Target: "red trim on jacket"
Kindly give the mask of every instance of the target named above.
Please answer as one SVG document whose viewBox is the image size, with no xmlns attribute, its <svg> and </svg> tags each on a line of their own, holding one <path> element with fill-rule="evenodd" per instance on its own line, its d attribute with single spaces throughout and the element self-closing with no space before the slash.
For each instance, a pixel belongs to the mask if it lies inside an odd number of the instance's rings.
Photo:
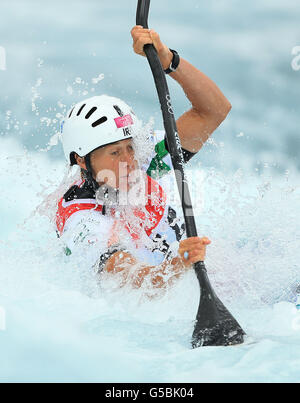
<svg viewBox="0 0 300 403">
<path fill-rule="evenodd" d="M 123 221 L 126 228 L 134 240 L 139 239 L 139 233 L 143 227 L 148 237 L 158 225 L 163 216 L 166 205 L 166 195 L 159 183 L 149 176 L 147 174 L 147 185 L 145 191 L 148 202 L 145 206 L 148 214 L 138 208 L 133 209 L 135 216 L 140 218 L 144 222 L 140 223 L 140 228 L 136 228 L 134 223 L 128 223 L 125 216 L 120 218 Z M 96 202 L 89 203 L 83 202 L 90 199 L 82 199 L 81 203 L 79 198 L 75 203 L 65 206 L 64 205 L 64 198 L 62 197 L 58 203 L 58 209 L 56 215 L 56 224 L 60 235 L 62 234 L 67 220 L 76 212 L 86 210 L 90 210 L 92 209 L 96 211 L 102 212 L 102 205 L 97 205 Z M 111 208 L 112 216 L 114 216 L 115 211 Z M 80 182 L 81 186 L 84 182 Z M 65 202 L 67 204 L 71 202 Z"/>
</svg>

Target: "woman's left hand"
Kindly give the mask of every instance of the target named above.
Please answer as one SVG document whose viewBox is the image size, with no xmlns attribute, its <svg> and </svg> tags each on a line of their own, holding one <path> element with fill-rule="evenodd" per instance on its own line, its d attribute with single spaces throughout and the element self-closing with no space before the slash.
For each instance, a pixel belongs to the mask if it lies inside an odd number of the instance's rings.
<svg viewBox="0 0 300 403">
<path fill-rule="evenodd" d="M 145 29 L 141 26 L 136 26 L 130 31 L 133 39 L 133 48 L 135 53 L 139 55 L 146 56 L 143 49 L 145 44 L 153 44 L 158 54 L 160 61 L 162 65 L 163 69 L 166 69 L 170 66 L 173 56 L 172 52 L 169 49 L 161 40 L 158 33 L 151 29 Z"/>
</svg>

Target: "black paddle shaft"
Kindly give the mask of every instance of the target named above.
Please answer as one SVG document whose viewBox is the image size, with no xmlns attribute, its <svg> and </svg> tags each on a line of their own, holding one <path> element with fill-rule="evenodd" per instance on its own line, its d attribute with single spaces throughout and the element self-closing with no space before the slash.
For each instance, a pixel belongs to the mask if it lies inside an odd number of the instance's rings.
<svg viewBox="0 0 300 403">
<path fill-rule="evenodd" d="M 199 282 L 201 295 L 192 341 L 192 346 L 195 347 L 207 345 L 223 345 L 238 344 L 243 342 L 243 331 L 237 322 L 225 307 L 216 295 L 209 281 L 204 263 L 202 261 L 194 264 L 194 268 Z M 177 130 L 176 123 L 166 78 L 155 48 L 152 44 L 146 44 L 144 48 L 154 79 L 162 111 L 164 126 L 167 138 L 167 142 L 175 173 L 176 180 L 180 196 L 186 227 L 187 237 L 193 237 L 197 236 L 197 231 L 188 184 L 184 168 L 184 160 L 180 141 Z M 136 20 L 136 24 L 148 29 L 148 17 L 150 4 L 150 0 L 138 0 Z"/>
</svg>

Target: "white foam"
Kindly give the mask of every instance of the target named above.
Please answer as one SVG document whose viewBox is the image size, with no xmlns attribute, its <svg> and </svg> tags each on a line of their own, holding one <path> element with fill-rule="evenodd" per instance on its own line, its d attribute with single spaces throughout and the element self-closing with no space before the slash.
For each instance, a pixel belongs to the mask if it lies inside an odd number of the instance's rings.
<svg viewBox="0 0 300 403">
<path fill-rule="evenodd" d="M 100 287 L 94 274 L 86 271 L 84 267 L 71 264 L 62 252 L 49 211 L 54 208 L 56 199 L 62 192 L 62 181 L 66 165 L 48 160 L 46 153 L 26 153 L 16 141 L 1 138 L 1 147 L 8 157 L 1 161 L 1 187 L 5 196 L 1 200 L 1 239 L 0 304 L 6 315 L 6 330 L 0 333 L 2 351 L 1 355 L 0 376 L 1 380 L 42 381 L 110 381 L 114 382 L 173 381 L 268 381 L 299 381 L 300 335 L 294 304 L 287 302 L 288 291 L 299 272 L 292 268 L 299 263 L 299 209 L 299 189 L 287 189 L 286 183 L 270 179 L 270 185 L 262 188 L 261 180 L 240 175 L 224 177 L 218 171 L 205 178 L 206 199 L 203 217 L 198 218 L 198 229 L 212 239 L 207 258 L 207 266 L 216 290 L 247 332 L 258 343 L 232 348 L 214 348 L 190 349 L 190 339 L 199 299 L 199 288 L 193 271 L 188 273 L 173 288 L 151 300 L 145 296 L 145 290 L 119 289 L 117 280 L 111 277 L 103 281 Z M 66 176 L 65 187 L 73 179 L 72 175 Z M 42 200 L 44 209 L 35 210 Z"/>
</svg>

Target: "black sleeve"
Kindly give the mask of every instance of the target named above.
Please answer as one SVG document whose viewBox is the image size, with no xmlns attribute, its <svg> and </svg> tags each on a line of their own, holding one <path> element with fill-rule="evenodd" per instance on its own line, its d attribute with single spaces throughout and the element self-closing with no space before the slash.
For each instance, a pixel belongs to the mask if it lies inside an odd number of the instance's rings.
<svg viewBox="0 0 300 403">
<path fill-rule="evenodd" d="M 198 153 L 194 153 L 187 150 L 183 148 L 182 149 L 184 160 L 184 162 L 187 163 L 193 156 L 197 154 Z M 166 150 L 169 152 L 168 145 L 167 146 L 166 134 L 164 140 Z"/>
</svg>

